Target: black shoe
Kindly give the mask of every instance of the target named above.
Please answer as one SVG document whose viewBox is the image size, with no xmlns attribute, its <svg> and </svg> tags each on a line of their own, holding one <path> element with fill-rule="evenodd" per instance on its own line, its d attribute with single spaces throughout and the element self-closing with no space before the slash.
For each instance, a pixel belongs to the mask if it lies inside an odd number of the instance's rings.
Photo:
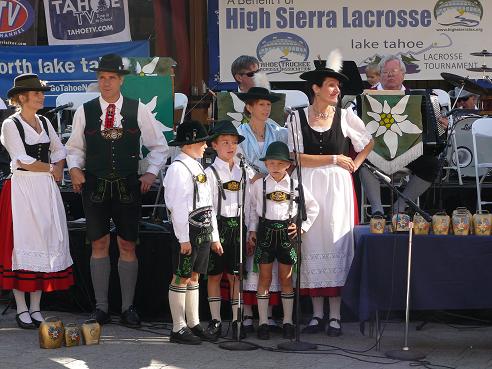
<svg viewBox="0 0 492 369">
<path fill-rule="evenodd" d="M 295 332 L 294 325 L 290 323 L 287 323 L 283 324 L 282 332 L 283 338 L 288 339 L 294 339 L 295 337 Z"/>
<path fill-rule="evenodd" d="M 20 315 L 27 313 L 29 316 L 29 312 L 27 311 L 23 311 L 15 316 L 17 324 L 20 328 L 25 329 L 36 329 L 36 327 L 34 323 L 33 322 L 27 323 L 23 322 L 20 318 Z"/>
<path fill-rule="evenodd" d="M 215 319 L 214 319 L 210 321 L 206 330 L 207 333 L 215 337 L 216 337 L 216 339 L 220 338 L 220 337 L 222 333 L 222 323 L 219 321 Z"/>
<path fill-rule="evenodd" d="M 328 324 L 327 335 L 331 337 L 338 337 L 342 335 L 341 323 L 342 322 L 338 319 L 333 318 L 329 320 Z M 336 328 L 331 326 L 329 323 L 333 321 L 338 323 L 340 328 Z"/>
<path fill-rule="evenodd" d="M 218 338 L 215 336 L 209 333 L 202 328 L 200 324 L 197 324 L 197 325 L 191 328 L 190 329 L 193 334 L 201 339 L 201 340 L 206 341 L 213 342 L 217 341 Z"/>
<path fill-rule="evenodd" d="M 385 218 L 384 212 L 383 214 L 381 211 L 376 211 L 371 214 L 371 218 L 374 217 L 379 216 Z"/>
<path fill-rule="evenodd" d="M 94 319 L 101 325 L 111 323 L 111 319 L 110 314 L 105 312 L 101 310 L 96 308 L 93 312 L 90 317 L 90 319 Z"/>
<path fill-rule="evenodd" d="M 41 326 L 42 321 L 36 320 L 32 315 L 37 312 L 41 313 L 39 312 L 41 311 L 34 311 L 29 313 L 31 317 L 31 319 L 36 328 L 39 328 L 40 324 Z"/>
<path fill-rule="evenodd" d="M 253 324 L 248 325 L 244 325 L 244 321 L 248 319 L 253 320 L 253 317 L 251 316 L 244 316 L 243 319 L 243 325 L 245 333 L 254 333 L 255 330 Z"/>
<path fill-rule="evenodd" d="M 174 343 L 183 344 L 193 345 L 197 345 L 201 344 L 201 339 L 193 334 L 191 330 L 187 327 L 183 327 L 177 332 L 171 332 L 170 338 L 170 342 Z"/>
<path fill-rule="evenodd" d="M 317 317 L 314 317 L 310 320 L 314 320 L 318 322 L 317 323 L 316 325 L 309 325 L 305 327 L 302 329 L 302 333 L 311 334 L 319 333 L 324 331 L 325 325 L 323 320 Z"/>
<path fill-rule="evenodd" d="M 237 320 L 232 322 L 232 337 L 233 339 L 237 339 L 238 323 L 238 321 Z M 241 322 L 240 331 L 240 339 L 245 339 L 247 335 L 244 325 Z"/>
<path fill-rule="evenodd" d="M 121 314 L 120 319 L 120 323 L 128 327 L 139 327 L 141 326 L 141 322 L 137 312 L 135 308 L 132 304 L 128 309 Z"/>
<path fill-rule="evenodd" d="M 258 339 L 265 340 L 269 340 L 270 338 L 269 329 L 269 325 L 267 324 L 262 324 L 258 327 L 257 334 Z"/>
</svg>

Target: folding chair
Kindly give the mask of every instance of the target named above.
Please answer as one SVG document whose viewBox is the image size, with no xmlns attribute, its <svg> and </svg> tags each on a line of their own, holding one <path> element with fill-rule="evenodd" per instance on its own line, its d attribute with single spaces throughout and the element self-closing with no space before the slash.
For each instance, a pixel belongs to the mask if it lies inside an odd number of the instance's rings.
<svg viewBox="0 0 492 369">
<path fill-rule="evenodd" d="M 479 152 L 477 146 L 477 138 L 481 138 L 482 144 L 490 146 L 492 143 L 492 118 L 482 118 L 475 121 L 472 126 L 473 153 L 475 168 L 475 177 L 477 192 L 477 206 L 479 211 L 482 212 L 482 205 L 492 204 L 492 201 L 482 201 L 481 196 L 481 186 L 485 178 L 489 173 L 492 168 L 492 158 L 487 158 L 479 157 Z M 480 168 L 486 169 L 485 173 L 480 179 Z M 482 158 L 487 161 L 479 161 Z"/>
</svg>

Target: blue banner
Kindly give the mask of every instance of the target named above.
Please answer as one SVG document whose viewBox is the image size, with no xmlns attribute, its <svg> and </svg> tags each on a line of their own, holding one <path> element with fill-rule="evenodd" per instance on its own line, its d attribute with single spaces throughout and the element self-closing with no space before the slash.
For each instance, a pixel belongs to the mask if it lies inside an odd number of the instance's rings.
<svg viewBox="0 0 492 369">
<path fill-rule="evenodd" d="M 61 93 L 74 92 L 85 92 L 90 84 L 96 82 L 96 74 L 92 70 L 97 67 L 101 56 L 112 52 L 122 56 L 149 57 L 149 41 L 138 41 L 109 44 L 70 46 L 0 47 L 0 97 L 5 98 L 8 90 L 12 87 L 15 76 L 24 73 L 36 73 L 40 78 L 52 86 L 52 90 L 46 93 L 45 107 L 55 106 L 56 97 Z"/>
</svg>

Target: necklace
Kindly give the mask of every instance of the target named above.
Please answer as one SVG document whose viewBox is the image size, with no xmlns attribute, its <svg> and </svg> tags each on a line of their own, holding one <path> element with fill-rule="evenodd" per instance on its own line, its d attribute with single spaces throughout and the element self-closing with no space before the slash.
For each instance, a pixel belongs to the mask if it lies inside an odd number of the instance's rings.
<svg viewBox="0 0 492 369">
<path fill-rule="evenodd" d="M 321 119 L 325 120 L 329 118 L 333 115 L 334 111 L 334 109 L 330 106 L 328 111 L 323 112 L 319 112 L 315 109 L 314 105 L 312 105 L 312 109 L 313 113 L 315 119 Z"/>
<path fill-rule="evenodd" d="M 257 138 L 262 139 L 264 139 L 264 134 L 265 136 L 264 130 L 263 128 L 263 133 L 261 133 L 254 129 L 253 129 L 252 125 L 251 127 L 250 125 L 251 129 Z"/>
</svg>

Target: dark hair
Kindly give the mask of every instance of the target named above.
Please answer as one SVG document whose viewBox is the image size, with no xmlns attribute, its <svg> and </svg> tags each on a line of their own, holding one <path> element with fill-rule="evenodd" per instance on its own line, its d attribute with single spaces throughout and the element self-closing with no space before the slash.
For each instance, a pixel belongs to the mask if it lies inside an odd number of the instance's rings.
<svg viewBox="0 0 492 369">
<path fill-rule="evenodd" d="M 236 81 L 237 82 L 235 75 L 239 73 L 243 70 L 247 69 L 252 65 L 259 65 L 259 63 L 258 59 L 252 56 L 244 55 L 242 55 L 235 59 L 231 65 L 231 73 L 233 77 Z"/>
</svg>

